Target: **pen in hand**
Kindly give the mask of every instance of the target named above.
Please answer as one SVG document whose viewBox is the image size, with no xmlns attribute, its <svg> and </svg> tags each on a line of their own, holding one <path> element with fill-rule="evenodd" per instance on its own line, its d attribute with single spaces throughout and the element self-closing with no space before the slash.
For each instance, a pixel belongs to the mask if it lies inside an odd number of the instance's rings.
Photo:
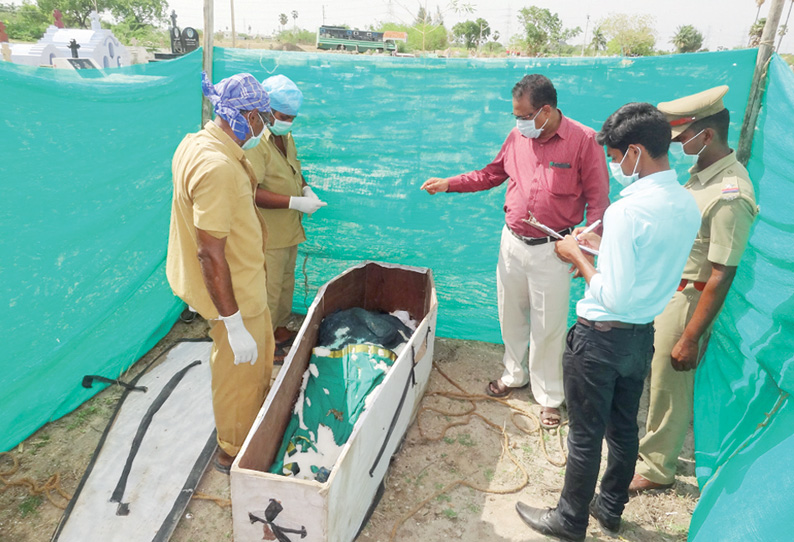
<svg viewBox="0 0 794 542">
<path fill-rule="evenodd" d="M 591 232 L 592 231 L 601 224 L 601 219 L 598 219 L 574 237 L 578 242 L 579 238 L 579 237 Z"/>
</svg>

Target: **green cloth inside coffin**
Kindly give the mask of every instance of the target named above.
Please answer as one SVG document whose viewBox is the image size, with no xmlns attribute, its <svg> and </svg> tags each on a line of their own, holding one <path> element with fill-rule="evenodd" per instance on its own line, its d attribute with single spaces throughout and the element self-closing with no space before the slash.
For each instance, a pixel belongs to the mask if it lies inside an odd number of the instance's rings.
<svg viewBox="0 0 794 542">
<path fill-rule="evenodd" d="M 306 469 L 305 461 L 300 467 L 297 455 L 307 453 L 314 474 L 323 466 L 330 472 L 338 454 L 338 450 L 329 450 L 320 437 L 323 425 L 332 431 L 334 445 L 342 447 L 347 441 L 355 424 L 365 407 L 366 397 L 382 380 L 386 372 L 396 359 L 396 355 L 391 351 L 376 345 L 366 344 L 349 344 L 339 350 L 315 349 L 310 360 L 308 381 L 304 392 L 298 400 L 302 408 L 296 407 L 287 426 L 282 445 L 269 472 L 293 476 Z M 302 477 L 313 478 L 304 471 Z"/>
</svg>

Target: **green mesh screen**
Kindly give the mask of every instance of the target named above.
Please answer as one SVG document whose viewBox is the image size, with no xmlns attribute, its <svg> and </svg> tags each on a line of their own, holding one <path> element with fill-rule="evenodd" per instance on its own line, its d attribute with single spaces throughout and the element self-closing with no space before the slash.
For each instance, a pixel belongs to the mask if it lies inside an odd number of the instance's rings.
<svg viewBox="0 0 794 542">
<path fill-rule="evenodd" d="M 302 313 L 320 285 L 356 261 L 374 259 L 433 268 L 439 295 L 439 335 L 499 342 L 495 287 L 495 270 L 505 188 L 480 193 L 429 196 L 418 188 L 428 176 L 446 176 L 484 166 L 496 153 L 512 126 L 510 88 L 525 73 L 542 72 L 555 81 L 563 113 L 597 129 L 610 113 L 627 101 L 661 101 L 721 84 L 732 86 L 725 105 L 734 112 L 731 142 L 735 145 L 755 60 L 755 50 L 630 59 L 416 59 L 216 49 L 215 80 L 245 70 L 262 79 L 273 72 L 288 75 L 303 89 L 306 98 L 294 132 L 307 179 L 330 205 L 305 221 L 309 241 L 301 245 L 294 310 Z M 169 291 L 163 272 L 170 207 L 170 164 L 172 153 L 184 134 L 200 127 L 200 51 L 178 60 L 109 71 L 110 77 L 0 64 L 0 101 L 4 110 L 0 130 L 0 209 L 3 324 L 8 331 L 0 390 L 0 450 L 7 450 L 44 423 L 70 411 L 96 391 L 79 387 L 83 374 L 119 375 L 168 330 L 182 306 Z M 763 212 L 697 382 L 696 440 L 701 484 L 711 477 L 693 520 L 693 537 L 711 530 L 711 518 L 726 517 L 737 487 L 748 490 L 747 506 L 758 496 L 751 470 L 758 467 L 766 477 L 789 475 L 771 468 L 794 424 L 787 401 L 763 430 L 755 429 L 792 383 L 785 371 L 791 358 L 791 255 L 790 180 L 785 176 L 792 156 L 792 75 L 777 57 L 771 68 L 771 83 L 751 166 Z M 765 502 L 743 520 L 762 518 L 773 495 L 764 489 Z M 583 284 L 575 280 L 571 304 L 581 296 Z"/>
<path fill-rule="evenodd" d="M 169 330 L 182 306 L 171 294 L 163 273 L 170 211 L 170 162 L 174 150 L 184 133 L 198 128 L 200 121 L 198 75 L 200 55 L 175 63 L 114 70 L 109 78 L 97 73 L 24 67 L 0 61 L 0 233 L 0 299 L 3 327 L 8 333 L 3 348 L 0 387 L 0 451 L 9 449 L 44 423 L 69 412 L 98 391 L 81 388 L 82 375 L 97 374 L 116 378 Z"/>
<path fill-rule="evenodd" d="M 216 80 L 246 70 L 261 79 L 278 72 L 291 77 L 304 92 L 305 102 L 293 130 L 306 179 L 330 205 L 303 222 L 309 239 L 300 246 L 294 311 L 305 312 L 319 285 L 361 259 L 389 261 L 433 268 L 439 299 L 438 333 L 443 336 L 501 342 L 496 307 L 496 267 L 506 185 L 481 193 L 428 195 L 418 188 L 428 176 L 447 176 L 484 167 L 496 154 L 513 126 L 511 89 L 524 74 L 542 72 L 556 84 L 559 106 L 566 115 L 597 129 L 610 113 L 628 101 L 658 102 L 720 84 L 732 86 L 725 103 L 733 111 L 744 111 L 756 55 L 754 50 L 629 59 L 421 59 L 216 49 L 214 69 Z M 571 307 L 583 294 L 583 281 L 574 281 Z M 731 142 L 736 143 L 742 115 L 735 115 Z M 620 189 L 615 182 L 610 196 L 614 199 Z"/>
<path fill-rule="evenodd" d="M 789 396 L 794 390 L 794 259 L 791 243 L 794 219 L 791 194 L 794 190 L 794 135 L 790 129 L 794 120 L 794 73 L 780 57 L 774 56 L 769 67 L 769 79 L 748 168 L 756 186 L 757 200 L 761 209 L 732 289 L 715 327 L 715 332 L 705 358 L 697 373 L 695 392 L 695 431 L 697 476 L 702 496 L 691 522 L 690 540 L 731 542 L 752 540 L 779 541 L 792 539 L 794 473 L 789 466 L 794 453 L 794 407 Z"/>
</svg>

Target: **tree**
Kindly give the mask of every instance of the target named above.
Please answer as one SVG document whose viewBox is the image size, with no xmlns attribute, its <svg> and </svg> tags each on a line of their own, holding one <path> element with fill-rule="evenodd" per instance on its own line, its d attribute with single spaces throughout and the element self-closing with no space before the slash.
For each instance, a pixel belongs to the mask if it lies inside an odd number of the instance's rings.
<svg viewBox="0 0 794 542">
<path fill-rule="evenodd" d="M 167 0 L 108 0 L 108 9 L 118 22 L 125 22 L 132 31 L 141 29 L 147 26 L 157 26 L 165 21 L 166 13 L 168 6 Z"/>
<path fill-rule="evenodd" d="M 591 41 L 591 45 L 596 53 L 600 51 L 605 51 L 607 47 L 607 40 L 603 32 L 600 27 L 596 27 L 593 31 L 593 36 Z"/>
<path fill-rule="evenodd" d="M 63 15 L 63 19 L 65 26 L 85 28 L 89 28 L 90 24 L 89 16 L 93 10 L 100 14 L 109 10 L 111 0 L 37 0 L 38 9 L 47 16 L 51 17 L 53 10 L 58 9 Z"/>
<path fill-rule="evenodd" d="M 283 32 L 284 28 L 288 22 L 288 17 L 285 13 L 281 13 L 279 16 L 279 23 L 281 27 L 281 31 Z"/>
<path fill-rule="evenodd" d="M 483 18 L 479 18 L 475 21 L 468 20 L 454 25 L 452 29 L 453 36 L 457 42 L 462 44 L 468 49 L 473 49 L 478 48 L 483 43 L 487 41 L 491 33 L 490 25 Z"/>
<path fill-rule="evenodd" d="M 298 12 L 297 10 L 293 10 L 291 13 L 292 19 L 293 17 L 293 22 L 294 30 L 298 29 L 297 28 L 296 25 L 296 21 L 298 17 Z"/>
<path fill-rule="evenodd" d="M 676 33 L 670 42 L 675 46 L 678 53 L 695 52 L 701 48 L 703 40 L 702 34 L 692 25 L 682 25 L 677 28 Z"/>
<path fill-rule="evenodd" d="M 608 40 L 607 49 L 608 53 L 630 56 L 645 56 L 653 53 L 656 40 L 656 33 L 653 27 L 655 20 L 650 16 L 619 14 L 613 14 L 601 21 L 598 26 L 604 33 Z"/>
<path fill-rule="evenodd" d="M 755 0 L 755 1 L 757 5 L 757 11 L 756 16 L 754 22 L 754 24 L 758 22 L 760 13 L 760 10 L 762 6 L 765 2 L 765 0 Z"/>
<path fill-rule="evenodd" d="M 760 44 L 763 31 L 764 27 L 766 23 L 766 18 L 759 18 L 752 26 L 748 34 L 750 36 L 749 45 L 751 47 L 758 47 Z"/>
<path fill-rule="evenodd" d="M 790 16 L 792 11 L 792 7 L 794 7 L 794 0 L 789 3 L 789 9 L 784 23 L 779 29 L 778 33 L 779 39 L 778 44 L 776 50 L 779 51 L 782 41 L 783 37 L 787 34 L 788 30 L 788 24 Z"/>
<path fill-rule="evenodd" d="M 535 6 L 530 6 L 519 10 L 519 19 L 526 33 L 525 42 L 529 54 L 534 56 L 551 52 L 559 53 L 566 41 L 582 32 L 578 26 L 572 29 L 565 29 L 559 16 L 546 8 L 539 8 Z"/>
</svg>

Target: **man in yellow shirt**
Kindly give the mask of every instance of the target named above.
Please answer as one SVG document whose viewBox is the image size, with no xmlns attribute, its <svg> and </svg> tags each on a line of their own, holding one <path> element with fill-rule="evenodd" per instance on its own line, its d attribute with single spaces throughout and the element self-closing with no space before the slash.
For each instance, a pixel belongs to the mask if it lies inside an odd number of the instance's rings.
<svg viewBox="0 0 794 542">
<path fill-rule="evenodd" d="M 216 118 L 205 125 L 199 132 L 187 135 L 176 149 L 172 164 L 174 188 L 166 271 L 173 292 L 211 323 L 210 336 L 213 340 L 211 360 L 213 407 L 220 451 L 214 462 L 217 469 L 227 474 L 264 400 L 270 383 L 274 343 L 266 293 L 265 256 L 266 227 L 254 204 L 255 177 L 243 150 L 255 146 L 272 120 L 267 93 L 251 74 L 237 74 L 213 85 L 203 73 L 202 88 L 214 107 Z"/>
<path fill-rule="evenodd" d="M 284 358 L 285 350 L 292 342 L 295 335 L 286 328 L 291 312 L 294 289 L 294 277 L 298 245 L 307 239 L 301 221 L 303 214 L 311 214 L 327 204 L 316 196 L 303 177 L 300 162 L 291 132 L 292 124 L 302 104 L 303 95 L 292 80 L 282 75 L 275 75 L 263 81 L 262 85 L 271 100 L 271 106 L 275 120 L 256 147 L 246 151 L 246 156 L 251 163 L 258 185 L 256 192 L 256 203 L 267 225 L 268 239 L 266 254 L 268 304 L 272 319 L 276 344 L 276 364 Z"/>
</svg>

